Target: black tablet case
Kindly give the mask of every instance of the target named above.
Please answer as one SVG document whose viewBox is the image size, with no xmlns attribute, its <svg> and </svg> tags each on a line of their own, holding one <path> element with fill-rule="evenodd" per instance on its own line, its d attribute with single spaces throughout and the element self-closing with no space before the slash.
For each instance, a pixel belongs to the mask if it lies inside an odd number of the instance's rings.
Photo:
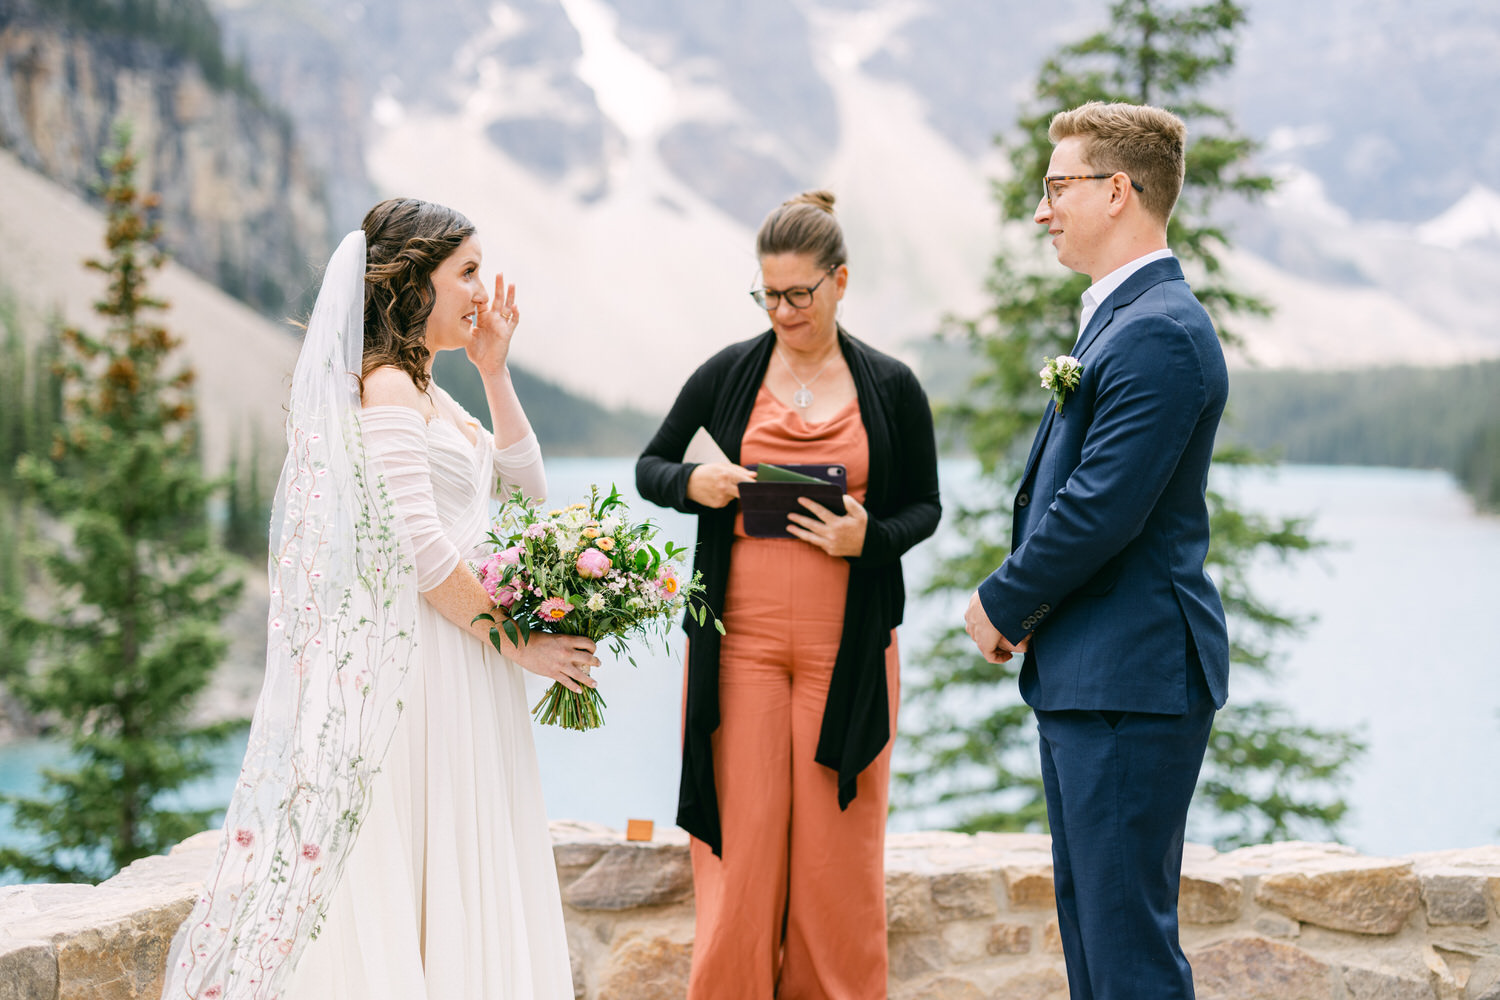
<svg viewBox="0 0 1500 1000">
<path fill-rule="evenodd" d="M 749 536 L 763 538 L 789 538 L 787 515 L 794 512 L 811 516 L 810 512 L 798 502 L 799 497 L 806 496 L 838 515 L 845 511 L 842 498 L 846 491 L 847 475 L 844 465 L 831 463 L 812 465 L 780 465 L 783 469 L 824 480 L 820 483 L 747 481 L 739 484 L 739 495 L 745 530 Z"/>
</svg>

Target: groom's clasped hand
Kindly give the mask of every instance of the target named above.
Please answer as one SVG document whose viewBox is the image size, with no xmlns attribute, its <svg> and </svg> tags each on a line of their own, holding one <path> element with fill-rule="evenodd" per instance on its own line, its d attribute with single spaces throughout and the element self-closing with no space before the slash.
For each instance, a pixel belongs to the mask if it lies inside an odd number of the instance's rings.
<svg viewBox="0 0 1500 1000">
<path fill-rule="evenodd" d="M 1012 644 L 993 626 L 984 609 L 977 590 L 971 595 L 964 617 L 966 632 L 987 661 L 998 664 L 1008 662 L 1017 653 L 1024 654 L 1029 650 L 1031 638 L 1029 634 L 1017 644 Z"/>
</svg>

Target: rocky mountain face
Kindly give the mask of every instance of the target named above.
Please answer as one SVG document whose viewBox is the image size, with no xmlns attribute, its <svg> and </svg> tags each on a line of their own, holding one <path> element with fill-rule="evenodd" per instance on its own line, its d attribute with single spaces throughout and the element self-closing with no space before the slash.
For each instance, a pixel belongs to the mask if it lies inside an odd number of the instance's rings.
<svg viewBox="0 0 1500 1000">
<path fill-rule="evenodd" d="M 313 279 L 308 262 L 324 260 L 329 246 L 329 204 L 319 172 L 299 148 L 292 122 L 213 57 L 218 41 L 212 17 L 197 0 L 169 0 L 127 7 L 116 0 L 0 0 L 0 144 L 27 165 L 88 198 L 101 175 L 100 156 L 108 147 L 116 124 L 129 123 L 141 165 L 140 180 L 145 188 L 159 193 L 166 243 L 178 261 L 230 293 L 273 315 L 285 315 L 303 302 Z M 153 12 L 145 22 L 125 18 L 126 10 Z"/>
<path fill-rule="evenodd" d="M 882 348 L 908 353 L 948 316 L 982 309 L 984 273 L 998 234 L 988 181 L 1006 169 L 991 140 L 1011 127 L 1045 56 L 1107 24 L 1107 0 L 1059 0 L 1043 7 L 1012 0 L 456 0 L 436 12 L 399 0 L 151 0 L 162 6 L 211 4 L 231 52 L 243 55 L 256 88 L 285 118 L 204 83 L 188 61 L 44 13 L 124 0 L 0 0 L 0 140 L 28 163 L 83 189 L 115 107 L 129 107 L 154 145 L 150 178 L 192 238 L 178 248 L 183 260 L 243 296 L 247 283 L 293 297 L 313 283 L 306 248 L 352 227 L 378 195 L 407 194 L 449 202 L 478 222 L 492 260 L 522 284 L 529 326 L 624 377 L 605 380 L 561 359 L 553 339 L 517 343 L 517 361 L 607 402 L 664 410 L 663 396 L 709 349 L 764 328 L 743 294 L 754 278 L 753 229 L 769 208 L 801 188 L 834 187 L 856 270 L 844 324 Z M 1225 205 L 1237 245 L 1235 276 L 1281 308 L 1274 319 L 1246 324 L 1252 357 L 1273 366 L 1455 361 L 1500 352 L 1500 288 L 1484 277 L 1500 264 L 1500 120 L 1482 111 L 1500 87 L 1500 8 L 1457 0 L 1328 0 L 1313 19 L 1295 0 L 1250 0 L 1237 65 L 1211 96 L 1263 143 L 1260 165 L 1284 179 L 1281 193 L 1256 205 Z"/>
</svg>

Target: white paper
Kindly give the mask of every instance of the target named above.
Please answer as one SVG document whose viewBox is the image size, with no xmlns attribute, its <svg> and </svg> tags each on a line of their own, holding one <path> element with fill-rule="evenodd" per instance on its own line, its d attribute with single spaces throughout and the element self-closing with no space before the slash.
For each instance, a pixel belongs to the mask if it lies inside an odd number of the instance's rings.
<svg viewBox="0 0 1500 1000">
<path fill-rule="evenodd" d="M 683 462 L 697 464 L 727 463 L 731 460 L 707 430 L 700 426 L 688 444 L 683 457 Z"/>
</svg>

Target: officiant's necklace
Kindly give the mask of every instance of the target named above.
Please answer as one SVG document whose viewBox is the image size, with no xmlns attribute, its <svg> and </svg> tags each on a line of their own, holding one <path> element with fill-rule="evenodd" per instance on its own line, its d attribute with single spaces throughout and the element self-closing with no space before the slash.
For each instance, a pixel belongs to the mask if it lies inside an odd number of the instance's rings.
<svg viewBox="0 0 1500 1000">
<path fill-rule="evenodd" d="M 841 356 L 841 352 L 836 350 L 811 379 L 804 382 L 797 374 L 786 357 L 781 351 L 778 343 L 775 353 L 800 387 L 792 396 L 793 403 L 802 410 L 810 407 L 814 400 L 814 395 L 810 388 L 835 360 Z"/>
</svg>

